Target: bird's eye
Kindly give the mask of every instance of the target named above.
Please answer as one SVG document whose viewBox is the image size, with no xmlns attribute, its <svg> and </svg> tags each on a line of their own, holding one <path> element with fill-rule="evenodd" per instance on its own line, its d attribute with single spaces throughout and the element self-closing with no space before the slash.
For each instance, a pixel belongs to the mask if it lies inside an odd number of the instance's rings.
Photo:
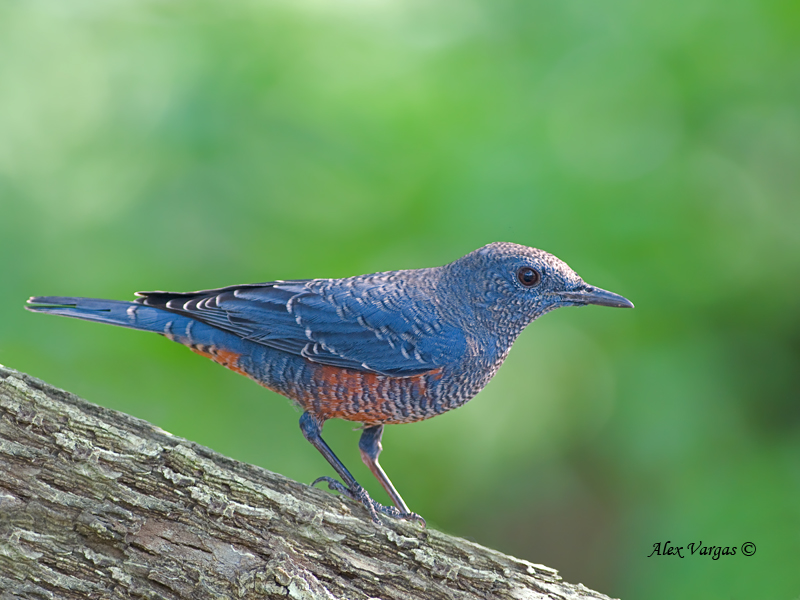
<svg viewBox="0 0 800 600">
<path fill-rule="evenodd" d="M 530 267 L 522 267 L 517 272 L 517 277 L 521 284 L 526 287 L 534 287 L 540 282 L 541 276 L 539 272 Z"/>
</svg>

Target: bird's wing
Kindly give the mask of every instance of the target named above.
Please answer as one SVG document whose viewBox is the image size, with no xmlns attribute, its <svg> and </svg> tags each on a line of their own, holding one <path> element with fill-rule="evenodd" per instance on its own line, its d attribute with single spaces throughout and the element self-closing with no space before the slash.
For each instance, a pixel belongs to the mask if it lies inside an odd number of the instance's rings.
<svg viewBox="0 0 800 600">
<path fill-rule="evenodd" d="M 463 356 L 466 346 L 464 334 L 459 328 L 440 323 L 430 298 L 421 297 L 419 291 L 389 274 L 376 275 L 340 280 L 314 280 L 280 281 L 188 293 L 140 292 L 137 302 L 186 315 L 254 342 L 305 358 L 316 363 L 401 377 L 417 375 L 443 366 Z"/>
</svg>

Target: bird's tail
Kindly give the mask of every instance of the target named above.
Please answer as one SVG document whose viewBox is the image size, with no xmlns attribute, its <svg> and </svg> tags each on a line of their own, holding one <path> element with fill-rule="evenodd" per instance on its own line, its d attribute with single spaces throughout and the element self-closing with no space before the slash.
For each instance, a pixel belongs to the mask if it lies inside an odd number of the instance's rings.
<svg viewBox="0 0 800 600">
<path fill-rule="evenodd" d="M 158 333 L 173 341 L 186 345 L 192 350 L 239 373 L 262 382 L 251 374 L 252 360 L 240 360 L 243 356 L 266 352 L 267 348 L 242 339 L 234 334 L 196 320 L 190 317 L 159 308 L 133 302 L 74 297 L 47 296 L 49 297 L 30 297 L 26 309 L 35 312 L 53 314 Z"/>
<path fill-rule="evenodd" d="M 159 333 L 172 337 L 187 327 L 191 319 L 156 308 L 146 306 L 133 302 L 75 297 L 46 296 L 29 298 L 26 309 L 33 312 L 47 313 Z"/>
</svg>

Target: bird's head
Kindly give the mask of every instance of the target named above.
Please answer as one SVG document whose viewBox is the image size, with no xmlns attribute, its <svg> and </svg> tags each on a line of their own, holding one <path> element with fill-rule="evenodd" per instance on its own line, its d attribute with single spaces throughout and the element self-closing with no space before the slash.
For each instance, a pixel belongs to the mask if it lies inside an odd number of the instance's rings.
<svg viewBox="0 0 800 600">
<path fill-rule="evenodd" d="M 470 298 L 477 317 L 487 319 L 502 327 L 508 327 L 513 336 L 528 324 L 543 314 L 563 306 L 579 306 L 593 304 L 603 306 L 633 308 L 633 304 L 624 297 L 587 284 L 564 262 L 545 251 L 516 244 L 497 242 L 483 247 L 448 265 L 451 271 L 449 277 L 455 277 L 459 280 L 461 293 Z"/>
</svg>

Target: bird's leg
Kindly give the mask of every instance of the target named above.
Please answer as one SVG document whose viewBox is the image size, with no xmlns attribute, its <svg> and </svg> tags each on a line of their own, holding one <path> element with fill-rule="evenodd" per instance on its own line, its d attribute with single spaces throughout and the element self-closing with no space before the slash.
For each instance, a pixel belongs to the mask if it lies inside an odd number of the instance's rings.
<svg viewBox="0 0 800 600">
<path fill-rule="evenodd" d="M 330 477 L 325 476 L 317 478 L 311 485 L 323 481 L 327 483 L 329 488 L 362 503 L 367 508 L 373 521 L 378 524 L 382 524 L 377 516 L 378 512 L 397 518 L 411 518 L 408 513 L 404 514 L 396 508 L 384 506 L 372 499 L 365 490 L 355 479 L 326 443 L 321 437 L 322 421 L 311 413 L 305 411 L 300 420 L 300 427 L 304 436 L 327 460 L 342 479 L 345 485 Z"/>
<path fill-rule="evenodd" d="M 383 425 L 364 427 L 359 443 L 359 447 L 362 460 L 381 484 L 391 498 L 397 508 L 403 512 L 408 513 L 409 509 L 383 470 L 378 461 L 378 457 L 382 449 L 381 441 L 383 430 Z"/>
<path fill-rule="evenodd" d="M 425 520 L 415 513 L 411 513 L 403 500 L 378 462 L 378 456 L 382 450 L 381 439 L 383 431 L 383 425 L 365 427 L 359 441 L 359 447 L 362 459 L 364 463 L 378 480 L 392 500 L 396 507 L 409 519 L 418 520 L 425 526 Z"/>
</svg>

